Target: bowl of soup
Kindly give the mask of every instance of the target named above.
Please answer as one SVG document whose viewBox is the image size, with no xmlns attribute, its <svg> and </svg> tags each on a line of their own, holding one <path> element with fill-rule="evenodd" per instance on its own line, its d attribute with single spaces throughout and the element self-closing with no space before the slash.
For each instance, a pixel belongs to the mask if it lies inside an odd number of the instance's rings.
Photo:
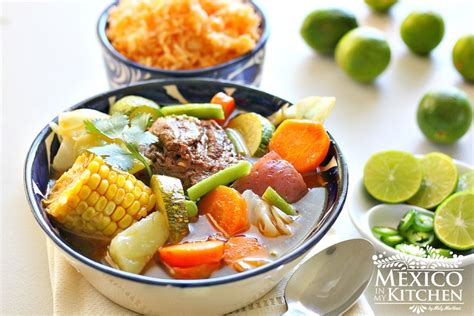
<svg viewBox="0 0 474 316">
<path fill-rule="evenodd" d="M 28 153 L 25 166 L 25 190 L 34 216 L 45 234 L 65 258 L 100 292 L 114 302 L 138 313 L 151 314 L 186 314 L 203 315 L 224 314 L 245 306 L 267 293 L 290 271 L 327 232 L 336 220 L 344 205 L 348 186 L 348 169 L 343 155 L 335 140 L 321 124 L 307 119 L 286 119 L 274 114 L 292 105 L 288 101 L 256 89 L 231 82 L 202 79 L 171 79 L 149 81 L 110 91 L 90 98 L 69 108 L 52 120 L 35 138 Z M 295 131 L 304 139 L 315 137 L 311 144 L 287 139 Z M 312 133 L 306 136 L 297 129 L 301 125 Z M 298 155 L 308 148 L 315 152 L 311 155 Z"/>
<path fill-rule="evenodd" d="M 105 9 L 98 20 L 97 33 L 101 45 L 108 79 L 111 87 L 117 87 L 139 81 L 163 78 L 185 78 L 202 77 L 222 79 L 259 86 L 267 41 L 269 35 L 269 27 L 265 14 L 257 4 L 251 1 L 237 0 L 210 1 L 204 0 L 195 1 L 187 0 L 175 1 L 171 0 L 122 0 L 113 3 Z"/>
</svg>

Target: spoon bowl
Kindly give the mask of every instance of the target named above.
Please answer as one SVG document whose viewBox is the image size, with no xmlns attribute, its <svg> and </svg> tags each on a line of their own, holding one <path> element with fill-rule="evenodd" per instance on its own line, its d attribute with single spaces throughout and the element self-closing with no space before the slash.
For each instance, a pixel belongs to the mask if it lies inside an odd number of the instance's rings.
<svg viewBox="0 0 474 316">
<path fill-rule="evenodd" d="M 294 273 L 289 280 L 285 289 L 285 294 L 288 310 L 284 315 L 306 315 L 310 314 L 329 315 L 340 315 L 349 309 L 363 293 L 370 281 L 374 267 L 372 257 L 375 253 L 374 246 L 367 240 L 358 238 L 340 242 L 325 249 L 304 262 Z"/>
</svg>

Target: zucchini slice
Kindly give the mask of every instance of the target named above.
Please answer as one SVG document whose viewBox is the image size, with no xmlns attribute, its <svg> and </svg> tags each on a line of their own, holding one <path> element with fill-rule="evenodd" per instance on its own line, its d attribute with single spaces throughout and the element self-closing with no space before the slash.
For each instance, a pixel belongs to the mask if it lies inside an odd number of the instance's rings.
<svg viewBox="0 0 474 316">
<path fill-rule="evenodd" d="M 256 113 L 251 112 L 249 113 L 240 114 L 229 122 L 228 127 L 232 128 L 238 131 L 242 136 L 252 157 L 262 157 L 267 151 L 267 147 L 271 137 L 275 129 L 272 123 L 264 117 Z"/>
<path fill-rule="evenodd" d="M 162 175 L 153 175 L 150 182 L 153 193 L 156 195 L 157 199 L 156 205 L 158 211 L 164 215 L 167 219 L 169 230 L 169 237 L 168 241 L 173 244 L 177 243 L 183 239 L 189 232 L 189 228 L 188 225 L 189 221 L 187 208 L 185 202 L 185 197 L 183 188 L 180 179 Z"/>
</svg>

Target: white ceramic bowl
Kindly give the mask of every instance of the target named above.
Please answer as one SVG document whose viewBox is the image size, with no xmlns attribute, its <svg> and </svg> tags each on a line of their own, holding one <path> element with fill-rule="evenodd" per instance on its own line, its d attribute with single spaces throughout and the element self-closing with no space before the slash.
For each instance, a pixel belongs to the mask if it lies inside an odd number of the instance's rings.
<svg viewBox="0 0 474 316">
<path fill-rule="evenodd" d="M 78 252 L 62 238 L 60 233 L 49 219 L 43 208 L 41 201 L 47 191 L 50 163 L 58 148 L 58 143 L 48 125 L 35 138 L 28 154 L 25 166 L 25 186 L 28 200 L 35 218 L 46 235 L 73 266 L 101 293 L 116 303 L 139 313 L 159 315 L 215 315 L 227 313 L 249 304 L 262 296 L 274 287 L 291 270 L 299 263 L 308 252 L 326 233 L 335 221 L 344 204 L 348 187 L 348 173 L 347 166 L 338 146 L 332 137 L 329 153 L 323 165 L 332 164 L 323 174 L 328 179 L 326 202 L 319 221 L 301 244 L 273 262 L 261 267 L 241 273 L 203 280 L 179 280 L 154 278 L 120 271 L 92 260 Z M 108 111 L 109 103 L 126 95 L 142 95 L 163 104 L 175 103 L 184 97 L 190 102 L 207 102 L 219 91 L 231 92 L 237 103 L 242 109 L 268 115 L 289 102 L 255 89 L 229 82 L 204 79 L 177 79 L 149 81 L 110 91 L 91 98 L 71 108 L 92 108 L 104 112 Z"/>
<path fill-rule="evenodd" d="M 374 246 L 379 252 L 384 253 L 389 256 L 401 253 L 393 248 L 385 244 L 370 231 L 373 226 L 383 226 L 396 227 L 405 213 L 411 209 L 415 209 L 424 213 L 433 213 L 422 208 L 406 204 L 384 204 L 372 198 L 366 191 L 363 182 L 361 178 L 356 184 L 350 196 L 349 214 L 352 222 L 361 235 L 371 241 Z M 462 162 L 455 160 L 459 175 L 474 170 L 474 167 Z M 463 267 L 474 263 L 474 254 L 469 254 L 458 261 L 459 265 Z M 437 261 L 434 259 L 422 258 L 426 261 Z M 452 263 L 454 259 L 445 259 Z M 409 256 L 413 258 L 419 257 Z"/>
</svg>

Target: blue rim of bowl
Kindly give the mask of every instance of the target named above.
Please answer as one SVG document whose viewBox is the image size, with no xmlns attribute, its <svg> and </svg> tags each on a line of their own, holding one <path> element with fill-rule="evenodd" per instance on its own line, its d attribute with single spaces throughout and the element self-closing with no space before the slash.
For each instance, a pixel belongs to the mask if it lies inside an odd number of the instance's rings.
<svg viewBox="0 0 474 316">
<path fill-rule="evenodd" d="M 36 220 L 48 237 L 67 254 L 74 259 L 94 269 L 119 278 L 146 284 L 162 286 L 171 286 L 183 288 L 214 286 L 242 280 L 260 275 L 274 269 L 277 269 L 301 256 L 311 249 L 327 232 L 337 219 L 342 210 L 347 196 L 349 180 L 347 163 L 338 145 L 332 136 L 328 133 L 338 156 L 341 175 L 341 180 L 338 186 L 338 194 L 332 211 L 322 225 L 315 231 L 314 235 L 302 242 L 299 246 L 280 258 L 263 266 L 244 272 L 216 278 L 193 280 L 162 279 L 130 273 L 118 270 L 95 261 L 77 252 L 63 241 L 55 232 L 51 224 L 47 222 L 45 213 L 35 201 L 35 194 L 31 177 L 33 162 L 36 158 L 38 147 L 51 132 L 50 126 L 46 125 L 35 138 L 27 154 L 24 169 L 24 181 L 25 191 L 29 205 Z M 69 111 L 78 108 L 83 108 L 87 104 L 133 88 L 137 86 L 153 86 L 157 84 L 177 84 L 185 82 L 203 83 L 221 83 L 227 86 L 242 89 L 274 98 L 275 96 L 250 86 L 224 80 L 217 80 L 200 78 L 198 79 L 159 79 L 142 82 L 108 91 L 108 92 L 96 95 L 81 102 L 65 110 Z M 283 99 L 277 98 L 291 104 Z"/>
<path fill-rule="evenodd" d="M 108 22 L 109 12 L 112 7 L 116 6 L 119 1 L 116 1 L 105 8 L 98 20 L 97 27 L 97 35 L 101 44 L 112 56 L 128 66 L 132 68 L 136 68 L 154 74 L 179 77 L 196 76 L 208 74 L 236 64 L 253 56 L 264 47 L 268 39 L 270 32 L 270 30 L 266 16 L 266 12 L 257 4 L 253 1 L 248 1 L 255 9 L 262 19 L 262 34 L 255 48 L 251 51 L 243 55 L 223 63 L 209 67 L 190 70 L 169 70 L 146 66 L 142 64 L 133 61 L 120 54 L 113 46 L 107 37 L 106 30 Z"/>
</svg>

